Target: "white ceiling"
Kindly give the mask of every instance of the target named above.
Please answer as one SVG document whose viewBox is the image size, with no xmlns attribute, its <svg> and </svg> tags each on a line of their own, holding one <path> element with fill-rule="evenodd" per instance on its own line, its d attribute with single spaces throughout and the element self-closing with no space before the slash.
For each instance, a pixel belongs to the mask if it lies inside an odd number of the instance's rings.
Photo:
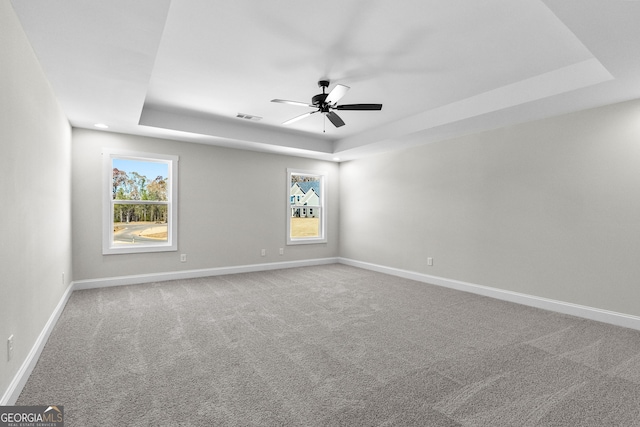
<svg viewBox="0 0 640 427">
<path fill-rule="evenodd" d="M 381 0 L 326 0 L 321 3 L 301 0 L 236 0 L 227 2 L 202 0 L 11 0 L 14 7 L 62 107 L 73 126 L 91 128 L 98 122 L 107 123 L 112 131 L 317 158 L 349 160 L 361 156 L 640 97 L 640 0 L 407 0 L 392 2 Z M 312 109 L 270 102 L 274 97 L 311 103 L 311 96 L 321 92 L 316 83 L 322 78 L 351 87 L 340 103 L 383 103 L 383 111 L 337 111 L 347 125 L 337 129 L 319 113 L 284 127 L 281 122 Z M 235 117 L 240 113 L 263 117 L 259 122 Z"/>
</svg>

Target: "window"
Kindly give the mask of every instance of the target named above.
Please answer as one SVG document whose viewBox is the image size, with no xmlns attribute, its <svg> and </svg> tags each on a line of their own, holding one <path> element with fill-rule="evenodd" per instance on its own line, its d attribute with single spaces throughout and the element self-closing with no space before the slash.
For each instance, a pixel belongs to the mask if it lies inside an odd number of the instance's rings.
<svg viewBox="0 0 640 427">
<path fill-rule="evenodd" d="M 177 171 L 178 157 L 158 154 L 140 153 L 117 150 L 103 150 L 103 175 L 104 179 L 103 212 L 103 254 L 172 251 L 177 251 Z"/>
<path fill-rule="evenodd" d="M 325 211 L 326 189 L 325 191 L 326 177 L 325 172 L 316 172 L 287 169 L 287 176 L 288 199 L 287 208 L 287 244 L 299 244 L 322 243 L 326 242 L 326 220 Z"/>
</svg>

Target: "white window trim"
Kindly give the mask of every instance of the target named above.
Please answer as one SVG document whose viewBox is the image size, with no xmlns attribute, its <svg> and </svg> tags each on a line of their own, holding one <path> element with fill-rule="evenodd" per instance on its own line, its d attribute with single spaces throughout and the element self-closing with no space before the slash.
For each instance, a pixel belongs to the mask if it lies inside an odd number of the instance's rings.
<svg viewBox="0 0 640 427">
<path fill-rule="evenodd" d="M 116 149 L 106 148 L 102 150 L 103 174 L 103 213 L 102 251 L 102 255 L 177 251 L 178 199 L 177 195 L 178 183 L 178 165 L 179 157 L 174 155 L 159 154 Z M 112 197 L 112 172 L 112 158 L 165 162 L 169 164 L 168 172 L 169 186 L 167 192 L 169 217 L 167 226 L 168 236 L 167 242 L 132 246 L 117 246 L 113 244 L 113 224 L 112 205 L 114 201 Z"/>
<path fill-rule="evenodd" d="M 287 220 L 286 229 L 286 245 L 312 244 L 327 243 L 327 186 L 328 176 L 326 172 L 322 171 L 303 170 L 297 169 L 287 168 L 286 208 L 286 216 Z M 290 202 L 291 180 L 291 175 L 299 175 L 316 176 L 321 178 L 321 182 L 320 207 L 313 207 L 319 209 L 320 215 L 320 237 L 291 238 L 291 206 Z"/>
</svg>

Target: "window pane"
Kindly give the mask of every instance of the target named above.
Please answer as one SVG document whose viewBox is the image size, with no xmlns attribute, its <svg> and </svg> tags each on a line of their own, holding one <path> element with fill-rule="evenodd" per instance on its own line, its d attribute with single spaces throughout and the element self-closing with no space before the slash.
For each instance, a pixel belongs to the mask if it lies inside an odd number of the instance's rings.
<svg viewBox="0 0 640 427">
<path fill-rule="evenodd" d="M 128 244 L 145 245 L 157 243 L 165 243 L 168 241 L 167 212 L 167 205 L 149 204 L 119 204 L 115 203 L 113 209 L 114 216 L 113 221 L 113 244 Z"/>
<path fill-rule="evenodd" d="M 291 173 L 290 178 L 290 189 L 289 193 L 290 207 L 290 226 L 289 235 L 290 239 L 318 238 L 322 237 L 321 207 L 322 199 L 322 176 L 309 174 L 301 174 Z"/>
<path fill-rule="evenodd" d="M 316 237 L 320 237 L 320 217 L 291 217 L 291 224 L 290 237 L 293 238 Z"/>
<path fill-rule="evenodd" d="M 178 156 L 103 148 L 103 227 L 103 254 L 117 254 L 173 251 L 177 250 L 177 221 Z"/>
<path fill-rule="evenodd" d="M 113 158 L 113 171 L 112 196 L 114 200 L 153 200 L 164 201 L 168 200 L 167 194 L 169 170 L 169 163 L 129 159 Z"/>
<path fill-rule="evenodd" d="M 322 177 L 318 176 L 300 175 L 292 174 L 291 177 L 290 198 L 296 205 L 305 206 L 320 206 L 321 191 L 321 183 Z"/>
</svg>

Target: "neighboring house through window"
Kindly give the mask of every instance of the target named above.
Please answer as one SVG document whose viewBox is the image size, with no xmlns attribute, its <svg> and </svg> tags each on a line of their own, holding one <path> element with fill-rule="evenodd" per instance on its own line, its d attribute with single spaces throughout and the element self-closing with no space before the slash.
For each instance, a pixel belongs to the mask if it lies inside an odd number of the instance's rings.
<svg viewBox="0 0 640 427">
<path fill-rule="evenodd" d="M 103 176 L 105 181 L 103 188 L 103 254 L 172 251 L 177 251 L 177 178 L 178 156 L 105 149 L 103 153 Z"/>
<path fill-rule="evenodd" d="M 325 189 L 326 183 L 326 174 L 322 172 L 307 171 L 288 169 L 287 178 L 288 193 L 287 236 L 287 244 L 299 244 L 322 243 L 326 242 L 326 226 L 325 207 L 326 193 Z"/>
</svg>

